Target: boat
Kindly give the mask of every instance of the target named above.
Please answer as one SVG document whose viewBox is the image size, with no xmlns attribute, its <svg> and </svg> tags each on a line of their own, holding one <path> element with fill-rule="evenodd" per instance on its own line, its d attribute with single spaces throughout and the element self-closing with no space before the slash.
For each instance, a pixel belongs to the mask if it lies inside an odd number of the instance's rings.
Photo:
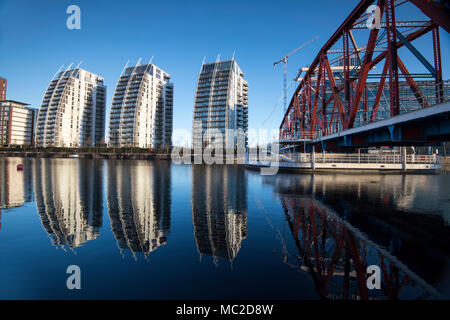
<svg viewBox="0 0 450 320">
<path fill-rule="evenodd" d="M 23 164 L 18 164 L 17 167 L 17 171 L 22 171 L 24 167 Z"/>
<path fill-rule="evenodd" d="M 70 154 L 69 157 L 72 158 L 79 158 L 79 155 L 77 154 Z"/>
</svg>

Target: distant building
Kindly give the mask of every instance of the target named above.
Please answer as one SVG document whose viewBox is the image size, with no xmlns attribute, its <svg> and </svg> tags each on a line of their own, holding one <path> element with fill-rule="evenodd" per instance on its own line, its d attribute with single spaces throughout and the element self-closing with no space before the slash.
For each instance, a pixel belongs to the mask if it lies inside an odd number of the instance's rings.
<svg viewBox="0 0 450 320">
<path fill-rule="evenodd" d="M 33 144 L 34 136 L 34 131 L 36 115 L 37 110 L 33 108 L 27 107 L 28 104 L 12 100 L 4 100 L 0 102 L 0 141 L 1 145 L 20 145 L 29 146 Z"/>
<path fill-rule="evenodd" d="M 246 133 L 248 128 L 248 85 L 247 81 L 243 79 L 244 74 L 234 59 L 227 61 L 203 64 L 198 80 L 195 98 L 193 121 L 193 132 L 197 131 L 196 123 L 202 123 L 202 139 L 200 142 L 194 135 L 193 142 L 194 146 L 200 144 L 204 146 L 212 140 L 210 136 L 204 136 L 207 129 L 215 129 L 219 130 L 224 138 L 224 146 L 228 148 L 234 148 L 237 144 L 237 137 L 235 134 L 238 129 L 242 129 L 242 132 Z M 244 144 L 247 145 L 247 139 Z"/>
<path fill-rule="evenodd" d="M 376 121 L 389 118 L 391 117 L 390 102 L 390 88 L 389 81 L 385 81 L 384 86 L 380 93 L 377 110 L 375 116 L 373 108 L 376 102 L 380 82 L 374 80 L 369 77 L 366 84 L 363 96 L 367 97 L 367 104 L 364 108 L 364 98 L 361 99 L 361 106 L 359 107 L 355 118 L 354 127 L 358 127 L 366 124 L 372 120 Z M 422 108 L 415 94 L 406 80 L 399 81 L 399 92 L 400 114 L 417 110 Z M 436 92 L 437 88 L 435 80 L 415 80 L 421 97 L 430 106 L 437 103 L 436 98 Z M 336 80 L 342 78 L 342 74 L 344 67 L 344 63 L 343 58 L 339 58 L 336 63 L 331 68 Z M 358 68 L 360 64 L 360 60 L 355 53 L 350 56 L 350 70 L 354 70 Z M 329 123 L 334 114 L 334 105 L 331 103 L 327 106 L 328 110 L 325 123 Z M 447 80 L 442 84 L 443 96 L 450 97 L 450 82 Z M 331 98 L 333 94 L 330 82 L 326 79 L 326 94 L 327 98 Z M 306 73 L 310 67 L 304 67 L 300 69 L 296 79 L 299 83 L 304 78 L 299 76 Z M 330 133 L 338 132 L 342 130 L 342 124 L 335 121 L 335 125 L 331 129 Z M 345 102 L 345 93 L 343 89 L 339 94 L 342 101 Z M 311 82 L 311 87 L 315 88 L 317 83 L 314 77 Z M 318 125 L 316 129 L 317 133 L 323 129 Z"/>
<path fill-rule="evenodd" d="M 420 109 L 421 107 L 415 95 L 412 91 L 407 81 L 399 81 L 399 91 L 400 113 L 404 113 L 414 111 Z M 430 106 L 436 104 L 436 87 L 435 80 L 415 80 L 416 83 L 420 91 L 421 96 Z M 385 119 L 390 117 L 390 103 L 389 84 L 385 83 L 382 97 L 380 100 L 379 105 L 375 119 L 378 120 Z M 366 86 L 368 105 L 369 108 L 374 105 L 377 91 L 379 84 L 378 82 L 367 82 Z M 373 115 L 372 113 L 365 114 L 363 110 L 360 109 L 355 120 L 355 126 L 359 126 L 365 123 L 364 119 L 367 119 Z M 450 97 L 450 84 L 447 80 L 443 85 L 443 97 Z"/>
<path fill-rule="evenodd" d="M 172 142 L 173 120 L 173 85 L 170 81 L 170 75 L 153 64 L 137 65 L 133 67 L 128 67 L 120 77 L 116 87 L 111 107 L 109 129 L 109 145 L 115 147 L 166 148 L 171 146 Z"/>
<path fill-rule="evenodd" d="M 106 87 L 103 83 L 103 78 L 80 68 L 60 72 L 55 79 L 52 79 L 46 91 L 39 111 L 36 129 L 36 145 L 40 146 L 73 147 L 78 147 L 96 145 L 104 143 L 105 133 L 105 109 Z"/>
<path fill-rule="evenodd" d="M 6 100 L 6 94 L 7 84 L 7 80 L 3 78 L 0 77 L 0 101 L 5 100 Z"/>
</svg>

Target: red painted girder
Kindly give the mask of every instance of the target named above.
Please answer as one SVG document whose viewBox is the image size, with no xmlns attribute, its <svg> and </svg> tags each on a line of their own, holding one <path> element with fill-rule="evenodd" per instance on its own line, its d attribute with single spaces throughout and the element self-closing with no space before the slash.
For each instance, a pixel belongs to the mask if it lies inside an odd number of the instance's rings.
<svg viewBox="0 0 450 320">
<path fill-rule="evenodd" d="M 329 79 L 332 90 L 332 97 L 334 100 L 335 106 L 337 105 L 338 108 L 341 121 L 341 124 L 344 125 L 346 121 L 346 115 L 343 106 L 336 83 L 334 76 L 332 72 L 330 64 L 328 59 L 326 55 L 324 58 L 324 65 L 328 75 L 328 79 Z M 331 102 L 331 98 L 327 101 L 327 105 Z"/>
<path fill-rule="evenodd" d="M 442 103 L 443 101 L 443 85 L 442 81 L 443 79 L 442 75 L 441 54 L 440 45 L 439 28 L 436 26 L 433 30 L 433 46 L 434 58 L 434 62 L 436 73 L 435 79 L 437 84 L 436 91 L 436 103 Z"/>
<path fill-rule="evenodd" d="M 406 39 L 411 42 L 412 41 L 424 35 L 430 31 L 436 26 L 434 25 L 431 25 L 427 26 L 422 29 L 416 31 L 407 36 Z M 375 67 L 375 66 L 385 58 L 387 54 L 387 50 L 386 50 L 373 59 L 371 63 L 371 68 Z M 397 49 L 398 49 L 404 46 L 403 42 L 399 41 L 397 43 Z"/>
<path fill-rule="evenodd" d="M 386 58 L 389 62 L 389 85 L 390 89 L 389 93 L 390 97 L 390 108 L 391 112 L 390 115 L 393 116 L 398 115 L 400 112 L 399 85 L 398 69 L 397 60 L 397 43 L 396 30 L 395 9 L 394 0 L 386 0 L 385 16 L 386 24 L 386 30 L 387 44 L 388 46 Z"/>
<path fill-rule="evenodd" d="M 383 92 L 385 83 L 386 77 L 382 77 L 379 84 L 375 100 L 372 110 L 372 118 L 371 122 L 373 122 L 376 118 L 377 113 L 381 96 Z M 382 74 L 386 74 L 388 69 L 388 62 L 386 59 L 384 65 Z"/>
<path fill-rule="evenodd" d="M 349 65 L 350 61 L 349 52 L 349 32 L 348 30 L 344 30 L 342 35 L 343 45 L 343 51 L 344 67 L 343 71 L 344 75 L 344 97 L 345 105 L 344 109 L 345 109 L 346 117 L 348 120 L 348 114 L 350 110 L 351 106 L 351 99 L 350 76 L 350 72 Z M 345 122 L 345 127 L 347 127 L 347 125 Z"/>
<path fill-rule="evenodd" d="M 409 0 L 416 6 L 426 15 L 441 27 L 450 33 L 450 10 L 443 5 L 435 1 L 429 0 Z"/>
<path fill-rule="evenodd" d="M 309 78 L 313 73 L 319 63 L 322 56 L 338 41 L 342 34 L 344 30 L 350 30 L 359 17 L 365 13 L 367 9 L 375 0 L 362 0 L 356 7 L 336 31 L 333 35 L 321 49 L 313 61 L 298 87 L 294 93 L 294 95 L 298 95 L 298 94 L 303 87 L 305 83 L 305 79 Z M 287 110 L 286 109 L 286 114 L 289 113 L 293 101 L 291 101 Z"/>
<path fill-rule="evenodd" d="M 373 57 L 374 50 L 376 45 L 379 32 L 379 29 L 373 28 L 370 33 L 363 62 L 361 66 L 357 84 L 354 97 L 351 108 L 349 117 L 345 127 L 348 128 L 352 128 L 357 114 L 362 94 L 365 88 L 368 74 L 371 68 L 370 63 Z M 382 17 L 385 5 L 385 0 L 378 0 L 377 4 L 380 9 L 380 17 Z"/>
<path fill-rule="evenodd" d="M 415 96 L 422 108 L 423 107 L 429 107 L 429 105 L 426 100 L 419 87 L 416 83 L 412 77 L 408 76 L 409 72 L 399 56 L 397 57 L 398 61 L 398 65 L 402 73 L 406 76 L 406 80 Z"/>
<path fill-rule="evenodd" d="M 319 97 L 320 88 L 321 82 L 323 65 L 321 63 L 319 66 L 318 77 L 316 83 L 315 95 L 314 99 L 314 103 L 312 112 L 311 116 L 310 131 L 313 133 L 315 130 L 315 124 L 316 120 L 317 108 Z"/>
</svg>

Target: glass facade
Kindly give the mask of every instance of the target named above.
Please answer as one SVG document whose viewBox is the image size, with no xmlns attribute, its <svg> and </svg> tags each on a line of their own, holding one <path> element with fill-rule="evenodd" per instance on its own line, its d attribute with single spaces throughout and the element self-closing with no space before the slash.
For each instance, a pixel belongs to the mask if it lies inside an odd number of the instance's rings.
<svg viewBox="0 0 450 320">
<path fill-rule="evenodd" d="M 239 128 L 246 134 L 248 127 L 248 83 L 243 79 L 244 75 L 235 60 L 227 61 L 204 64 L 202 68 L 198 79 L 195 99 L 193 120 L 194 122 L 193 127 L 195 127 L 195 123 L 201 124 L 202 128 L 202 138 L 200 142 L 195 136 L 192 144 L 205 146 L 211 142 L 211 137 L 207 134 L 211 129 L 215 129 L 223 135 L 225 147 L 230 148 L 235 148 L 237 143 L 237 137 L 235 133 Z"/>
</svg>

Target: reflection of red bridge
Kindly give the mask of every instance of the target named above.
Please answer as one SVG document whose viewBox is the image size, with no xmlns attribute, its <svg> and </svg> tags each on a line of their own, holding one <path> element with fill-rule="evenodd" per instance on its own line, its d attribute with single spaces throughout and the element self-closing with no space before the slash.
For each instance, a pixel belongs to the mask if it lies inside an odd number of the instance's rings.
<svg viewBox="0 0 450 320">
<path fill-rule="evenodd" d="M 351 13 L 321 49 L 304 75 L 293 96 L 280 126 L 280 142 L 286 145 L 297 145 L 302 148 L 304 142 L 330 149 L 376 145 L 418 145 L 431 142 L 440 142 L 450 137 L 450 123 L 447 118 L 450 113 L 450 103 L 445 104 L 449 94 L 450 85 L 444 81 L 442 73 L 439 27 L 450 33 L 449 8 L 435 1 L 403 0 L 361 0 Z M 424 37 L 431 32 L 430 46 L 433 50 L 432 57 L 434 61 L 430 63 L 413 41 Z M 430 20 L 424 21 L 401 21 L 402 6 L 409 6 L 418 13 L 423 12 Z M 368 28 L 367 23 L 373 22 L 373 15 L 369 12 L 371 4 L 379 7 L 381 22 L 379 28 Z M 417 64 L 425 71 L 421 73 L 411 73 L 406 67 Z M 409 53 L 413 57 L 412 62 L 403 60 Z M 411 11 L 405 18 L 409 19 Z"/>
<path fill-rule="evenodd" d="M 282 196 L 282 203 L 286 217 L 296 245 L 299 252 L 298 263 L 302 269 L 310 272 L 320 297 L 324 299 L 371 299 L 375 298 L 390 299 L 398 299 L 402 290 L 408 290 L 408 297 L 424 298 L 433 295 L 438 295 L 436 291 L 395 257 L 372 241 L 347 222 L 343 220 L 320 202 L 311 198 L 303 198 Z M 382 271 L 381 280 L 381 290 L 368 290 L 366 283 L 367 275 L 366 270 L 369 265 L 378 265 Z"/>
</svg>

